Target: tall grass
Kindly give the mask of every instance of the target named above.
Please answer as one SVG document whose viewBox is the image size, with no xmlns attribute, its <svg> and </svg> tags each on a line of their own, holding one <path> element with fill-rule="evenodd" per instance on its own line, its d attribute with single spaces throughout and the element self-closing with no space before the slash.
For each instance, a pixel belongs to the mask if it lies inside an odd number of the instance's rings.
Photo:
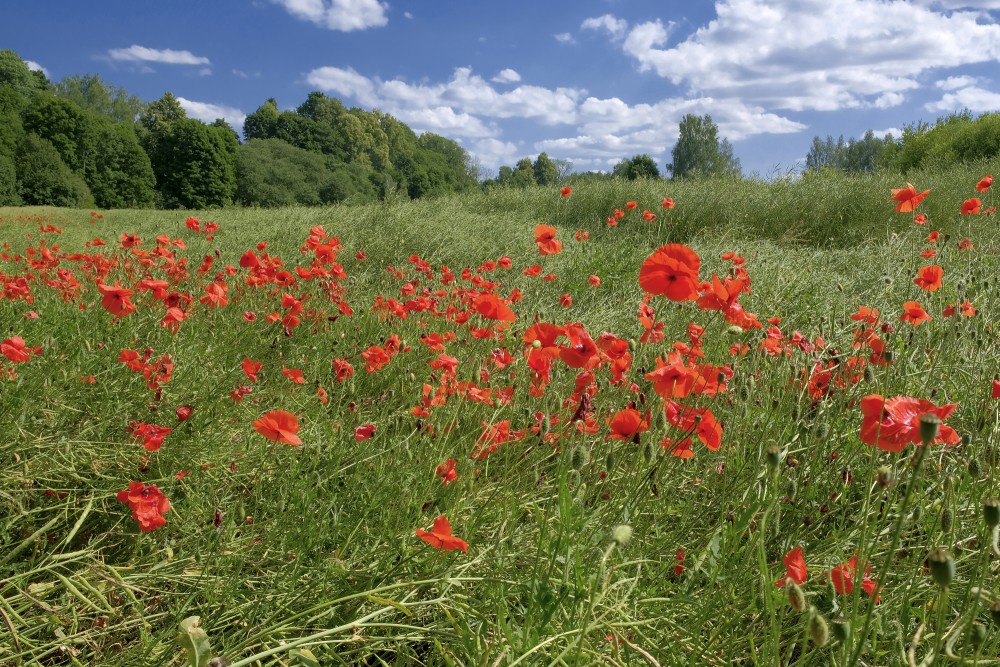
<svg viewBox="0 0 1000 667">
<path fill-rule="evenodd" d="M 995 629 L 973 642 L 972 623 L 989 625 L 997 562 L 980 508 L 997 489 L 997 408 L 989 392 L 997 367 L 995 218 L 958 216 L 958 207 L 990 164 L 906 177 L 933 194 L 919 208 L 931 219 L 926 228 L 893 211 L 888 191 L 906 184 L 898 175 L 824 176 L 778 181 L 615 182 L 578 188 L 566 199 L 553 189 L 490 192 L 428 201 L 319 209 L 102 212 L 103 220 L 74 210 L 1 209 L 0 228 L 9 258 L 0 260 L 3 279 L 30 272 L 35 301 L 0 300 L 1 339 L 16 335 L 42 350 L 0 386 L 0 664 L 184 665 L 176 634 L 181 620 L 198 615 L 216 654 L 237 665 L 347 665 L 906 664 L 906 648 L 944 664 L 946 649 L 966 664 L 1000 653 Z M 765 332 L 734 330 L 715 313 L 658 298 L 651 302 L 664 326 L 663 342 L 640 344 L 638 271 L 655 247 L 684 242 L 700 253 L 703 279 L 729 271 L 723 252 L 745 256 L 753 287 L 740 301 L 761 318 L 778 317 L 786 340 L 799 331 L 818 348 L 771 356 L 759 351 Z M 558 366 L 543 397 L 530 396 L 521 335 L 536 320 L 582 323 L 594 337 L 605 330 L 632 341 L 631 383 L 613 385 L 601 369 L 592 407 L 597 433 L 563 428 L 580 405 L 570 401 L 578 371 Z M 370 312 L 377 295 L 400 299 L 403 284 L 442 288 L 415 271 L 411 256 L 456 273 L 508 255 L 514 267 L 478 274 L 524 295 L 502 340 L 478 339 L 446 319 L 413 313 L 404 321 Z M 694 321 L 705 327 L 704 360 L 735 371 L 726 393 L 690 401 L 711 409 L 724 425 L 723 446 L 713 453 L 696 443 L 692 460 L 669 456 L 658 442 L 681 435 L 663 418 L 663 402 L 644 377 Z M 118 255 L 107 282 L 161 275 L 116 244 L 123 232 L 141 236 L 147 250 L 158 233 L 185 240 L 191 276 L 176 286 L 196 300 L 176 335 L 161 326 L 159 305 L 136 295 L 139 311 L 113 322 L 73 253 Z M 342 240 L 345 296 L 355 315 L 340 315 L 314 283 L 249 289 L 242 269 L 227 278 L 233 304 L 213 311 L 196 305 L 206 283 L 260 242 L 289 266 L 307 266 L 312 255 L 299 249 L 315 224 Z M 873 393 L 959 403 L 948 423 L 966 437 L 955 447 L 932 446 L 918 470 L 909 465 L 912 448 L 895 455 L 861 443 L 859 399 Z M 859 305 L 880 309 L 892 364 L 869 365 L 858 382 L 814 401 L 804 385 L 815 364 L 850 357 Z M 445 352 L 459 359 L 458 380 L 514 389 L 512 402 L 487 404 L 456 397 L 418 418 L 423 386 L 440 382 L 422 334 L 457 332 Z M 159 486 L 172 502 L 166 526 L 143 534 L 115 495 L 135 479 Z M 66 302 L 46 281 L 56 272 L 14 260 L 41 241 L 59 245 L 60 264 L 85 283 L 78 302 Z M 173 355 L 175 375 L 158 396 L 117 360 L 122 348 Z M 271 443 L 252 430 L 251 422 L 273 408 L 300 415 L 302 447 Z M 793 609 L 774 582 L 784 577 L 783 556 L 802 545 L 808 569 L 805 614 Z M 282 291 L 309 297 L 304 306 L 321 311 L 290 333 L 262 320 L 279 306 Z M 650 429 L 635 442 L 608 439 L 606 420 L 630 404 L 650 413 Z M 480 461 L 469 457 L 485 425 L 505 420 L 527 434 Z M 433 550 L 414 535 L 443 514 L 469 552 Z M 410 348 L 377 373 L 367 373 L 359 353 L 396 333 Z M 950 548 L 958 569 L 945 595 L 923 566 L 935 546 Z M 132 420 L 174 427 L 159 452 L 148 454 L 127 433 Z M 927 295 L 912 284 L 917 268 L 931 261 L 945 267 L 945 287 Z M 564 252 L 540 258 L 531 233 L 537 224 L 556 225 Z M 244 356 L 265 362 L 262 378 L 239 404 L 228 393 L 248 381 L 239 367 Z M 901 303 L 919 299 L 935 319 L 917 328 L 898 321 Z M 852 593 L 837 593 L 828 572 L 858 554 Z M 932 261 L 919 257 L 931 228 L 952 235 Z M 189 215 L 221 224 L 213 242 L 184 228 Z M 854 628 L 849 637 L 822 642 L 822 625 L 842 618 Z M 973 317 L 941 317 L 945 306 L 968 298 L 980 311 Z M 518 361 L 505 370 L 490 366 L 490 351 L 504 345 Z M 331 359 L 349 359 L 356 373 L 344 383 L 332 378 Z M 434 470 L 449 458 L 457 459 L 458 480 L 445 486 Z M 865 563 L 880 588 L 879 604 L 861 590 Z M 615 228 L 605 220 L 630 200 L 639 205 Z M 547 282 L 521 273 L 535 262 L 557 278 Z M 376 437 L 357 443 L 354 428 L 375 423 Z M 295 386 L 281 368 L 301 368 L 308 383 Z M 195 272 L 203 257 L 219 253 L 210 273 Z M 191 419 L 177 423 L 178 406 L 191 406 Z M 957 250 L 961 237 L 972 238 L 975 250 Z M 58 226 L 63 233 L 39 233 L 39 224 Z M 730 354 L 733 344 L 747 344 L 746 356 Z M 96 236 L 109 246 L 85 247 Z"/>
</svg>

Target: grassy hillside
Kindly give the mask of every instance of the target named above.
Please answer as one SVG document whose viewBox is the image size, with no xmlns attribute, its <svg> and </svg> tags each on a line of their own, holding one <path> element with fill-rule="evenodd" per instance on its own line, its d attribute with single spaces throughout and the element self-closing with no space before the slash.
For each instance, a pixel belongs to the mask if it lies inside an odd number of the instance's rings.
<svg viewBox="0 0 1000 667">
<path fill-rule="evenodd" d="M 906 186 L 900 178 L 826 176 L 779 182 L 610 183 L 576 188 L 569 197 L 547 188 L 358 207 L 176 212 L 0 209 L 0 324 L 0 664 L 209 664 L 182 652 L 177 626 L 197 615 L 216 655 L 241 665 L 506 665 L 905 664 L 903 646 L 915 646 L 915 660 L 947 651 L 968 660 L 1000 653 L 990 616 L 998 551 L 981 507 L 997 490 L 997 401 L 991 397 L 997 368 L 996 216 L 959 214 L 963 201 L 978 196 L 987 210 L 995 195 L 973 189 L 991 164 L 913 176 L 927 225 L 893 209 L 889 190 Z M 639 269 L 666 244 L 684 244 L 700 257 L 700 302 L 644 295 Z M 950 404 L 940 434 L 947 444 L 917 445 L 921 414 Z M 553 225 L 562 252 L 542 256 L 535 226 Z M 913 282 L 931 264 L 943 270 L 941 288 L 929 292 Z M 916 326 L 900 319 L 909 301 L 918 301 L 932 319 Z M 807 573 L 800 586 L 775 586 L 792 571 L 799 547 Z M 134 311 L 102 286 L 126 290 Z M 446 537 L 441 516 L 467 548 Z"/>
</svg>

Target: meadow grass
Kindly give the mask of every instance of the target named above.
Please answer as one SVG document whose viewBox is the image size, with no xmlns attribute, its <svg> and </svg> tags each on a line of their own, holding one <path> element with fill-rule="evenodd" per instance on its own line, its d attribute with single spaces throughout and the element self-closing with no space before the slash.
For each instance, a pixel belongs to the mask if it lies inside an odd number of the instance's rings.
<svg viewBox="0 0 1000 667">
<path fill-rule="evenodd" d="M 42 353 L 3 366 L 14 376 L 0 381 L 0 665 L 206 665 L 214 655 L 236 665 L 754 665 L 996 664 L 1000 648 L 989 608 L 997 596 L 995 535 L 982 519 L 983 502 L 997 495 L 997 401 L 990 395 L 998 364 L 996 217 L 958 215 L 968 197 L 995 198 L 972 187 L 995 163 L 925 174 L 815 177 L 774 181 L 614 182 L 579 187 L 566 199 L 555 189 L 488 192 L 427 201 L 316 209 L 91 212 L 60 209 L 0 209 L 3 340 L 18 335 Z M 684 243 L 701 255 L 701 279 L 730 274 L 726 251 L 743 256 L 753 285 L 739 302 L 762 320 L 780 317 L 777 355 L 762 350 L 769 329 L 736 329 L 715 312 L 654 297 L 663 341 L 641 343 L 639 268 L 656 247 Z M 704 327 L 704 363 L 730 366 L 734 375 L 719 395 L 678 398 L 681 403 L 710 409 L 723 425 L 722 447 L 712 452 L 695 439 L 693 459 L 671 456 L 660 441 L 681 438 L 645 375 L 687 334 L 691 321 Z M 594 433 L 576 428 L 578 370 L 554 362 L 550 386 L 532 396 L 522 334 L 535 322 L 574 323 L 630 341 L 631 368 L 617 385 L 602 363 L 588 392 Z M 160 325 L 164 305 L 136 292 L 137 311 L 116 320 L 103 308 L 95 284 L 101 257 L 111 260 L 104 283 L 164 277 L 164 258 L 143 259 L 119 244 L 122 233 L 135 234 L 150 251 L 157 235 L 184 239 L 188 270 L 169 287 L 194 297 L 176 334 Z M 887 452 L 860 442 L 862 396 L 910 396 L 959 406 L 946 423 L 964 437 L 960 443 Z M 260 242 L 289 268 L 309 266 L 315 254 L 303 244 L 314 225 L 341 240 L 342 296 L 354 313 L 342 315 L 318 280 L 251 288 L 238 260 Z M 818 363 L 844 368 L 855 350 L 858 307 L 877 308 L 890 363 L 867 363 L 841 387 L 810 396 L 808 379 Z M 496 282 L 501 297 L 519 289 L 515 323 L 492 340 L 455 321 L 484 280 Z M 417 416 L 425 386 L 441 386 L 438 354 L 419 339 L 432 332 L 457 335 L 443 350 L 458 360 L 456 381 L 492 389 L 490 403 L 457 394 Z M 144 533 L 116 495 L 134 481 L 154 484 L 171 500 L 166 525 Z M 450 319 L 414 311 L 405 319 L 372 310 L 378 295 L 403 301 L 406 284 L 456 307 Z M 173 376 L 156 391 L 118 360 L 122 349 L 172 355 Z M 251 428 L 252 421 L 277 408 L 299 416 L 301 447 L 271 442 Z M 909 181 L 932 192 L 918 210 L 930 218 L 926 227 L 893 210 L 888 191 Z M 800 545 L 807 565 L 803 612 L 789 605 L 782 559 Z M 629 406 L 649 415 L 649 430 L 632 439 L 609 439 L 608 419 Z M 416 537 L 444 514 L 469 551 L 436 550 Z M 486 426 L 506 420 L 523 435 L 479 460 L 471 457 Z M 212 647 L 201 658 L 182 651 L 177 627 L 196 615 Z M 404 348 L 378 372 L 366 372 L 361 352 L 395 334 Z M 134 421 L 174 428 L 157 452 L 146 452 L 128 432 Z M 288 331 L 265 316 L 282 309 L 281 294 L 305 297 L 302 323 Z M 924 568 L 929 551 L 947 547 L 957 570 L 943 587 Z M 540 257 L 532 232 L 538 223 L 556 226 L 563 253 Z M 932 262 L 944 267 L 943 288 L 928 294 L 912 283 L 918 268 Z M 213 310 L 198 301 L 220 271 L 230 304 Z M 919 300 L 934 319 L 918 327 L 899 321 L 903 301 Z M 856 555 L 852 592 L 840 593 L 830 576 Z M 184 227 L 189 216 L 220 224 L 212 239 Z M 244 357 L 264 362 L 257 383 L 240 370 Z M 491 363 L 491 351 L 504 346 L 516 361 L 502 369 Z M 943 317 L 945 306 L 966 300 L 979 312 Z M 457 479 L 445 486 L 435 470 L 455 458 Z M 25 275 L 34 301 L 19 300 L 10 284 Z M 349 360 L 354 376 L 337 382 L 331 360 Z M 613 228 L 605 220 L 631 200 L 639 205 Z M 70 271 L 82 287 L 64 297 L 58 285 Z M 375 437 L 358 442 L 355 428 L 374 423 Z M 867 566 L 880 600 L 862 590 Z M 306 383 L 294 384 L 281 369 L 301 369 Z M 442 264 L 457 276 L 454 285 L 441 285 Z M 238 403 L 229 394 L 240 385 L 253 387 Z M 534 263 L 554 280 L 523 274 Z M 483 267 L 506 255 L 513 268 Z M 485 329 L 492 323 L 474 313 L 468 322 Z M 190 406 L 191 418 L 179 423 L 175 410 Z M 427 261 L 434 280 L 417 271 Z"/>
</svg>

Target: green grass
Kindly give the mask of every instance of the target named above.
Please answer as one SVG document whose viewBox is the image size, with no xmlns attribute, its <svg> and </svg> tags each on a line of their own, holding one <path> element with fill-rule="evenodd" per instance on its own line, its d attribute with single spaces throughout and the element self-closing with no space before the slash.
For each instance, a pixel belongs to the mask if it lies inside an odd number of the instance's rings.
<svg viewBox="0 0 1000 667">
<path fill-rule="evenodd" d="M 817 665 L 906 664 L 905 651 L 920 634 L 915 661 L 946 648 L 969 663 L 1000 653 L 987 608 L 996 595 L 997 558 L 980 514 L 984 499 L 997 495 L 997 402 L 989 396 L 998 365 L 997 227 L 994 216 L 959 217 L 960 203 L 973 195 L 975 181 L 998 166 L 986 164 L 933 174 L 816 177 L 798 181 L 610 183 L 578 188 L 564 200 L 556 189 L 496 192 L 409 203 L 318 209 L 101 212 L 0 208 L 1 283 L 26 274 L 35 301 L 0 299 L 0 340 L 17 335 L 43 352 L 24 363 L 3 363 L 18 376 L 0 381 L 0 665 L 187 665 L 176 636 L 181 620 L 198 615 L 216 653 L 235 665 L 308 665 L 293 649 L 306 648 L 324 665 Z M 779 316 L 783 336 L 821 337 L 826 347 L 771 356 L 759 351 L 766 330 L 734 331 L 717 313 L 656 297 L 651 303 L 664 327 L 663 342 L 641 344 L 639 268 L 656 247 L 672 242 L 690 245 L 702 257 L 701 279 L 730 271 L 720 255 L 731 250 L 745 257 L 753 288 L 739 302 L 762 319 Z M 545 395 L 531 397 L 521 335 L 536 319 L 557 324 L 580 321 L 595 338 L 605 330 L 632 342 L 629 383 L 613 385 L 605 365 L 596 371 L 595 434 L 563 428 L 580 404 L 570 399 L 578 371 L 555 361 Z M 696 441 L 693 460 L 668 456 L 657 442 L 680 435 L 662 416 L 664 402 L 644 377 L 692 322 L 704 325 L 704 362 L 733 367 L 727 392 L 677 400 L 712 410 L 724 427 L 722 447 L 713 453 Z M 162 259 L 147 266 L 117 242 L 122 233 L 136 233 L 150 251 L 158 234 L 185 240 L 189 275 L 171 287 L 195 299 L 177 334 L 158 325 L 165 308 L 147 295 L 134 294 L 138 310 L 116 322 L 100 305 L 89 252 L 115 260 L 104 281 L 163 277 Z M 873 393 L 959 403 L 948 423 L 967 439 L 954 447 L 932 446 L 918 470 L 909 466 L 915 447 L 893 455 L 860 442 L 860 398 Z M 473 281 L 462 279 L 462 268 L 524 295 L 502 340 L 479 339 L 452 319 L 414 311 L 405 321 L 370 311 L 378 295 L 403 301 L 402 285 L 448 290 L 440 304 L 466 307 Z M 342 241 L 343 295 L 355 314 L 343 317 L 317 281 L 249 288 L 239 258 L 260 241 L 290 269 L 313 260 L 299 250 L 315 224 Z M 816 363 L 855 355 L 853 314 L 863 305 L 879 309 L 892 364 L 867 366 L 856 383 L 813 401 L 802 382 Z M 421 334 L 451 332 L 458 337 L 444 351 L 458 359 L 457 380 L 512 391 L 510 403 L 489 405 L 456 395 L 417 418 L 423 385 L 441 382 Z M 157 485 L 171 501 L 166 526 L 144 534 L 116 494 L 135 480 Z M 117 359 L 122 349 L 150 349 L 173 357 L 173 376 L 158 395 Z M 826 573 L 858 553 L 882 589 L 878 606 L 857 585 L 850 596 L 836 593 Z M 784 576 L 783 555 L 797 545 L 805 551 L 807 613 L 795 612 L 774 582 Z M 250 425 L 271 409 L 289 410 L 300 417 L 302 447 L 272 443 Z M 630 404 L 650 413 L 650 429 L 635 442 L 608 439 L 607 419 Z M 893 210 L 888 191 L 909 181 L 932 192 L 919 209 L 931 218 L 925 228 Z M 469 458 L 485 425 L 505 420 L 526 434 L 480 461 Z M 936 545 L 952 550 L 958 570 L 946 596 L 921 566 Z M 395 333 L 410 347 L 377 373 L 367 373 L 360 352 Z M 469 552 L 434 550 L 416 537 L 443 514 Z M 305 296 L 303 322 L 288 334 L 264 317 L 281 310 L 281 293 Z M 159 452 L 146 453 L 127 431 L 132 420 L 173 427 Z M 851 620 L 852 635 L 821 646 L 808 637 L 818 618 Z M 230 305 L 211 311 L 197 301 L 227 264 Z M 536 224 L 553 224 L 563 253 L 540 258 L 532 235 Z M 929 295 L 911 283 L 920 265 L 944 266 L 944 287 Z M 897 320 L 905 300 L 919 300 L 935 319 L 917 328 Z M 26 249 L 58 244 L 58 264 L 28 266 Z M 184 227 L 189 214 L 221 225 L 212 241 Z M 975 317 L 941 317 L 945 306 L 968 298 L 979 311 Z M 66 279 L 66 269 L 81 283 L 79 297 L 64 299 L 50 281 Z M 245 356 L 265 363 L 259 382 L 251 384 L 239 367 Z M 356 373 L 343 383 L 331 377 L 333 358 L 348 359 Z M 517 361 L 506 369 L 491 367 L 490 351 L 505 346 Z M 458 480 L 444 487 L 434 469 L 455 458 Z M 990 628 L 978 649 L 966 638 L 973 620 Z M 484 261 L 510 256 L 513 268 L 476 273 Z M 639 203 L 616 228 L 604 221 L 630 200 Z M 368 423 L 378 427 L 374 438 L 357 443 L 353 429 Z M 297 386 L 281 375 L 282 367 L 301 369 L 307 383 Z M 556 280 L 527 277 L 522 270 L 537 262 Z M 410 255 L 430 263 L 434 281 L 418 273 Z M 533 432 L 538 411 L 560 422 Z M 458 277 L 454 287 L 439 284 L 443 264 Z M 237 404 L 228 393 L 243 384 L 254 388 Z M 945 244 L 924 241 L 932 228 L 950 236 Z M 218 257 L 207 274 L 196 272 L 205 255 Z M 879 466 L 887 467 L 894 483 L 877 484 Z M 178 406 L 192 406 L 192 418 L 178 424 Z M 613 539 L 617 526 L 630 526 L 631 540 Z M 767 465 L 769 447 L 782 457 L 777 468 Z M 957 241 L 968 236 L 976 248 L 959 252 Z M 729 353 L 735 343 L 750 347 L 745 357 Z M 933 261 L 919 256 L 927 246 L 940 251 Z M 673 196 L 678 208 L 662 210 L 663 196 Z M 108 245 L 84 247 L 97 236 Z"/>
</svg>

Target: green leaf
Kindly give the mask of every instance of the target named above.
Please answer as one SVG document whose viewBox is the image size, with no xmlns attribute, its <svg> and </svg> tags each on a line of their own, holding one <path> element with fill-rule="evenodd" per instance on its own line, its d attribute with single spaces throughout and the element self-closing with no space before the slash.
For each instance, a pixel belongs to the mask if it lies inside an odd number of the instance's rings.
<svg viewBox="0 0 1000 667">
<path fill-rule="evenodd" d="M 295 648 L 288 653 L 291 660 L 290 667 L 320 667 L 321 664 L 314 654 L 308 649 L 302 648 Z"/>
<path fill-rule="evenodd" d="M 212 653 L 209 638 L 205 630 L 200 627 L 200 616 L 190 616 L 179 623 L 178 643 L 185 653 L 190 667 L 206 667 L 212 658 Z"/>
</svg>

